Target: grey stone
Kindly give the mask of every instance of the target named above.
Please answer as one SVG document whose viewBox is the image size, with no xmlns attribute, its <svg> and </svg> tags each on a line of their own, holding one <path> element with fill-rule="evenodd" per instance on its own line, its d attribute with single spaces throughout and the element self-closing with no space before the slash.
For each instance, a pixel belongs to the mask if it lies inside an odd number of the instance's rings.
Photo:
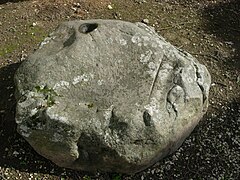
<svg viewBox="0 0 240 180">
<path fill-rule="evenodd" d="M 146 3 L 146 0 L 135 0 L 134 2 L 139 4 Z"/>
<path fill-rule="evenodd" d="M 145 24 L 149 24 L 149 20 L 148 19 L 144 19 L 141 21 Z"/>
<path fill-rule="evenodd" d="M 18 125 L 18 131 L 38 153 L 60 166 L 79 170 L 94 171 L 98 170 L 131 174 L 143 170 L 167 155 L 175 151 L 194 128 L 207 110 L 208 102 L 208 95 L 210 84 L 210 75 L 205 66 L 201 65 L 196 59 L 186 52 L 179 49 L 167 42 L 150 27 L 142 23 L 133 23 L 114 20 L 88 20 L 66 22 L 62 24 L 47 38 L 41 44 L 38 50 L 22 63 L 15 76 L 17 105 L 16 112 L 16 121 Z"/>
</svg>

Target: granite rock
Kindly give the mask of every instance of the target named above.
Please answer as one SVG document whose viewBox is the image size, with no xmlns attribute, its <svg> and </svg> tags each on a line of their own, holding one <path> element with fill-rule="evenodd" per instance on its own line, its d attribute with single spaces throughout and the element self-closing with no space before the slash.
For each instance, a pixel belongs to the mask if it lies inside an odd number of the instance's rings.
<svg viewBox="0 0 240 180">
<path fill-rule="evenodd" d="M 86 20 L 66 22 L 62 24 L 42 42 L 40 46 L 20 67 L 15 75 L 17 107 L 16 112 L 16 121 L 18 125 L 18 131 L 38 153 L 60 166 L 79 170 L 117 172 L 131 174 L 143 170 L 177 149 L 198 123 L 208 108 L 208 96 L 210 85 L 210 75 L 207 69 L 188 53 L 175 47 L 167 42 L 150 27 L 142 23 L 135 23 L 113 20 Z"/>
</svg>

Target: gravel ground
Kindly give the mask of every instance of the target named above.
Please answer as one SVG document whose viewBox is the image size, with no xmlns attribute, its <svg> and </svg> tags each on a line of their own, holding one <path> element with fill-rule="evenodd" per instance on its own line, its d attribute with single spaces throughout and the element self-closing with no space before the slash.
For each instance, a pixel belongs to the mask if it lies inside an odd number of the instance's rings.
<svg viewBox="0 0 240 180">
<path fill-rule="evenodd" d="M 240 179 L 240 134 L 239 130 L 240 118 L 240 0 L 133 0 L 15 0 L 0 0 L 0 7 L 0 125 L 0 180 L 13 179 L 74 179 L 81 179 L 86 180 L 97 179 L 107 180 L 148 179 Z M 92 18 L 106 18 L 127 20 L 133 22 L 142 21 L 155 27 L 156 31 L 173 44 L 193 54 L 199 61 L 207 66 L 212 76 L 212 84 L 210 95 L 209 110 L 199 124 L 178 150 L 144 171 L 131 176 L 122 174 L 106 173 L 101 172 L 93 174 L 87 172 L 75 171 L 58 167 L 48 160 L 37 154 L 30 146 L 16 131 L 16 125 L 14 121 L 15 104 L 13 76 L 17 68 L 48 34 L 62 21 L 77 19 L 89 19 Z"/>
</svg>

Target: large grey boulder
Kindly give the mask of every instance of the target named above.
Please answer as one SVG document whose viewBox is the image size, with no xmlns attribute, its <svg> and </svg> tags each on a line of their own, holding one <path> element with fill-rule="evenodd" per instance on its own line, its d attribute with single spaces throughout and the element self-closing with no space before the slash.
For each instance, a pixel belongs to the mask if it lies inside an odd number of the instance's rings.
<svg viewBox="0 0 240 180">
<path fill-rule="evenodd" d="M 210 76 L 205 66 L 201 65 L 194 57 L 167 42 L 151 28 L 141 23 L 134 23 L 112 20 L 88 20 L 86 21 L 74 21 L 63 23 L 42 43 L 37 51 L 26 61 L 22 63 L 15 76 L 17 105 L 16 112 L 16 121 L 18 125 L 18 131 L 38 153 L 60 166 L 80 170 L 94 171 L 96 170 L 126 173 L 133 173 L 143 170 L 170 153 L 174 152 L 191 132 L 205 113 L 208 105 L 208 95 L 210 84 Z"/>
</svg>

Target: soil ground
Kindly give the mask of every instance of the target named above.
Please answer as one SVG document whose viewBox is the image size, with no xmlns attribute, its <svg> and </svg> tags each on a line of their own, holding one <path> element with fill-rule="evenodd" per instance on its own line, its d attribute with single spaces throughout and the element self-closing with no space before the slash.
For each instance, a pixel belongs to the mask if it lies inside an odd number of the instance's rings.
<svg viewBox="0 0 240 180">
<path fill-rule="evenodd" d="M 240 134 L 239 130 L 240 120 L 240 0 L 234 0 L 24 0 L 0 0 L 0 7 L 0 180 L 11 179 L 82 179 L 86 180 L 95 179 L 112 180 L 131 179 L 240 179 Z M 101 173 L 92 174 L 85 172 L 75 171 L 58 167 L 48 160 L 37 154 L 31 147 L 16 131 L 16 124 L 14 120 L 15 105 L 13 75 L 18 67 L 38 46 L 41 41 L 63 21 L 77 19 L 93 19 L 91 18 L 118 19 L 136 22 L 148 19 L 148 25 L 155 27 L 156 31 L 168 41 L 195 56 L 202 64 L 206 65 L 212 75 L 212 84 L 208 111 L 197 127 L 178 150 L 144 171 L 131 176 L 121 174 Z"/>
</svg>

